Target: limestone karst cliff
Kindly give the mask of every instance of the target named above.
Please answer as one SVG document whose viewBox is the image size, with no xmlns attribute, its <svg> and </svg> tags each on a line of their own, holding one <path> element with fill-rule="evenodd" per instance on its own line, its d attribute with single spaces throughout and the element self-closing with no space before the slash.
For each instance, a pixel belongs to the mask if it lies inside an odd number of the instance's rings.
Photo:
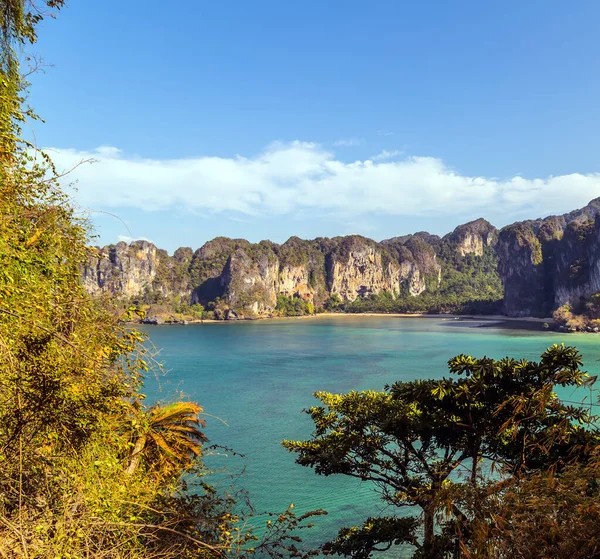
<svg viewBox="0 0 600 559">
<path fill-rule="evenodd" d="M 347 310 L 457 311 L 476 312 L 480 309 L 505 312 L 514 316 L 547 316 L 557 307 L 600 292 L 600 198 L 582 209 L 563 215 L 512 224 L 499 231 L 487 221 L 480 219 L 461 225 L 443 238 L 424 232 L 392 238 L 379 242 L 357 235 L 309 240 L 292 237 L 281 245 L 268 241 L 253 244 L 243 239 L 215 238 L 196 250 L 181 247 L 171 256 L 144 240 L 98 248 L 81 275 L 85 286 L 92 295 L 107 294 L 148 303 L 175 300 L 188 304 L 215 305 L 235 316 L 257 316 L 271 314 L 277 307 L 279 298 L 284 297 L 300 300 L 314 308 L 330 308 L 332 301 L 346 305 Z M 469 304 L 485 301 L 485 307 Z"/>
<path fill-rule="evenodd" d="M 194 253 L 189 249 L 178 249 L 172 258 L 147 241 L 137 241 L 128 246 L 124 243 L 97 249 L 98 256 L 91 259 L 83 271 L 83 281 L 86 288 L 93 295 L 108 293 L 128 298 L 140 297 L 152 301 L 161 297 L 177 296 L 189 299 L 190 303 L 206 304 L 217 299 L 226 301 L 227 305 L 241 315 L 261 315 L 275 310 L 278 295 L 299 297 L 319 308 L 333 295 L 345 302 L 352 302 L 358 298 L 384 291 L 396 294 L 416 295 L 439 283 L 441 270 L 433 250 L 427 243 L 397 243 L 402 249 L 357 236 L 305 241 L 294 236 L 281 246 L 266 240 L 254 245 L 244 240 L 220 238 L 210 241 Z"/>
<path fill-rule="evenodd" d="M 108 293 L 128 297 L 136 296 L 151 291 L 158 293 L 165 297 L 187 294 L 189 282 L 184 272 L 190 259 L 185 249 L 178 249 L 172 257 L 148 241 L 135 241 L 130 244 L 123 242 L 97 249 L 82 272 L 82 282 L 87 291 L 93 295 Z"/>
<path fill-rule="evenodd" d="M 482 256 L 484 252 L 484 247 L 492 247 L 496 245 L 498 237 L 498 232 L 496 228 L 484 219 L 481 218 L 463 225 L 458 226 L 452 233 L 447 236 L 448 241 L 455 244 L 457 252 L 462 256 L 469 254 L 473 254 L 476 256 Z"/>
<path fill-rule="evenodd" d="M 500 233 L 497 245 L 498 269 L 505 288 L 504 307 L 507 314 L 514 316 L 549 316 L 553 310 L 566 303 L 575 304 L 582 298 L 586 298 L 600 291 L 600 199 L 595 199 L 584 208 L 563 215 L 516 223 L 504 228 Z"/>
</svg>

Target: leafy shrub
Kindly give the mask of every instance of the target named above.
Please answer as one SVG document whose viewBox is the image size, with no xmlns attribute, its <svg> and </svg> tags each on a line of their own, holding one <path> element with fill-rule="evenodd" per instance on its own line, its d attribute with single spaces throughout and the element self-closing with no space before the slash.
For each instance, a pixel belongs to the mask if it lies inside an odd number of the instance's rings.
<svg viewBox="0 0 600 559">
<path fill-rule="evenodd" d="M 292 297 L 284 295 L 278 295 L 275 310 L 280 316 L 298 316 L 311 315 L 315 313 L 314 305 L 310 302 L 297 295 L 292 296 Z"/>
</svg>

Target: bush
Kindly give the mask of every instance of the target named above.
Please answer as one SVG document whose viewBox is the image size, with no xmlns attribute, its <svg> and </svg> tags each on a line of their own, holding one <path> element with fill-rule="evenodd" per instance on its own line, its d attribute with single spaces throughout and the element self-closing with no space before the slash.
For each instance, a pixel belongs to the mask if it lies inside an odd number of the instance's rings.
<svg viewBox="0 0 600 559">
<path fill-rule="evenodd" d="M 280 316 L 298 316 L 311 315 L 315 313 L 314 305 L 310 302 L 297 295 L 292 296 L 292 297 L 284 295 L 278 295 L 275 310 Z"/>
</svg>

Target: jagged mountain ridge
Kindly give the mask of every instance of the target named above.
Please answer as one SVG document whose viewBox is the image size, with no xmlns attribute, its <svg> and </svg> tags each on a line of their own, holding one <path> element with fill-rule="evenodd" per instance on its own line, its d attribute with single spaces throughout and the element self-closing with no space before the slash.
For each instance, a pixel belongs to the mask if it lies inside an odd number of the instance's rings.
<svg viewBox="0 0 600 559">
<path fill-rule="evenodd" d="M 130 298 L 151 293 L 167 298 L 176 296 L 190 299 L 190 303 L 207 303 L 223 297 L 230 307 L 242 314 L 265 314 L 275 309 L 277 296 L 300 297 L 319 308 L 332 296 L 348 303 L 384 291 L 400 296 L 413 297 L 425 292 L 435 290 L 441 281 L 442 267 L 438 261 L 435 248 L 443 239 L 426 233 L 418 233 L 379 242 L 357 235 L 309 240 L 292 237 L 281 245 L 267 241 L 253 244 L 243 239 L 215 238 L 194 252 L 189 248 L 180 248 L 171 256 L 148 241 L 135 241 L 128 245 L 124 242 L 97 249 L 97 254 L 83 270 L 83 284 L 92 295 L 107 293 Z M 489 242 L 487 229 L 484 239 L 474 227 L 472 234 L 466 233 L 456 240 L 457 249 L 463 254 L 481 251 Z M 495 228 L 488 223 L 488 230 L 495 234 Z"/>
<path fill-rule="evenodd" d="M 529 315 L 546 316 L 559 305 L 600 291 L 599 197 L 583 208 L 563 215 L 515 223 L 499 230 L 482 218 L 460 226 L 444 237 L 419 232 L 378 242 L 358 235 L 308 240 L 292 237 L 280 245 L 267 240 L 254 244 L 243 239 L 215 238 L 194 252 L 191 248 L 178 248 L 172 256 L 147 241 L 138 241 L 97 248 L 97 254 L 83 270 L 83 284 L 93 296 L 106 293 L 130 299 L 156 300 L 177 298 L 190 304 L 220 300 L 238 316 L 258 316 L 273 313 L 279 296 L 297 297 L 321 309 L 333 297 L 360 310 L 365 308 L 362 302 L 376 299 L 379 294 L 392 294 L 396 299 L 423 301 L 423 307 L 409 307 L 419 310 L 453 309 L 452 302 L 463 299 L 501 299 L 504 286 L 504 312 L 516 316 Z"/>
</svg>

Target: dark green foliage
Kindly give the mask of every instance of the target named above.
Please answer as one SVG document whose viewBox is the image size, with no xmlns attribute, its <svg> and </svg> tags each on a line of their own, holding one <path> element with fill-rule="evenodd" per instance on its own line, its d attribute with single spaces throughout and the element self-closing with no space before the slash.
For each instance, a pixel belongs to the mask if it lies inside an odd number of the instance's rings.
<svg viewBox="0 0 600 559">
<path fill-rule="evenodd" d="M 187 271 L 188 285 L 192 293 L 192 300 L 205 305 L 210 302 L 222 297 L 225 292 L 220 277 L 229 258 L 235 250 L 249 246 L 248 241 L 241 239 L 231 239 L 224 237 L 218 237 L 206 243 L 194 253 Z"/>
<path fill-rule="evenodd" d="M 431 559 L 447 557 L 459 542 L 469 549 L 469 534 L 474 525 L 494 521 L 483 514 L 483 500 L 503 478 L 547 470 L 560 471 L 574 461 L 586 461 L 600 439 L 591 427 L 595 419 L 586 410 L 563 403 L 555 395 L 556 387 L 590 386 L 595 382 L 581 368 L 581 356 L 574 347 L 554 346 L 546 351 L 538 362 L 508 358 L 498 360 L 460 355 L 449 361 L 450 378 L 398 382 L 383 392 L 368 391 L 343 394 L 315 393 L 321 404 L 307 410 L 315 425 L 312 439 L 305 441 L 284 441 L 284 446 L 297 454 L 297 462 L 322 475 L 341 474 L 373 482 L 387 507 L 385 516 L 374 521 L 370 519 L 361 527 L 343 529 L 336 540 L 328 546 L 330 550 L 363 558 L 396 542 L 410 543 L 415 549 L 414 557 Z M 465 500 L 465 490 L 471 496 Z"/>
<path fill-rule="evenodd" d="M 498 247 L 499 264 L 498 270 L 505 286 L 505 308 L 509 315 L 549 316 L 567 298 L 570 304 L 576 303 L 575 298 L 590 294 L 594 286 L 594 279 L 590 264 L 598 259 L 597 235 L 600 228 L 600 222 L 597 217 L 600 200 L 591 201 L 586 207 L 567 214 L 513 224 L 504 228 L 500 233 Z"/>
<path fill-rule="evenodd" d="M 313 304 L 296 295 L 292 297 L 284 295 L 278 295 L 275 309 L 280 316 L 301 316 L 314 314 L 315 310 Z"/>
<path fill-rule="evenodd" d="M 519 247 L 528 248 L 530 252 L 532 264 L 537 265 L 542 264 L 542 249 L 541 244 L 534 231 L 524 223 L 517 223 L 505 229 L 503 229 L 502 234 L 511 235 L 514 239 Z"/>
<path fill-rule="evenodd" d="M 195 252 L 192 258 L 188 272 L 191 287 L 200 287 L 204 281 L 210 278 L 215 278 L 221 274 L 226 263 L 231 254 L 239 248 L 244 248 L 249 245 L 248 241 L 241 239 L 231 239 L 224 237 L 218 237 L 208 242 Z"/>
<path fill-rule="evenodd" d="M 544 243 L 546 243 L 557 240 L 561 240 L 564 234 L 565 221 L 563 217 L 552 216 L 545 219 L 541 225 L 538 232 L 538 238 Z"/>
<path fill-rule="evenodd" d="M 329 298 L 325 302 L 323 306 L 325 310 L 334 312 L 336 311 L 343 310 L 344 304 L 341 298 L 336 294 L 334 294 L 329 296 Z"/>
<path fill-rule="evenodd" d="M 577 302 L 572 305 L 567 303 L 554 311 L 553 316 L 555 323 L 559 328 L 571 331 L 581 331 L 596 332 L 600 331 L 600 293 L 596 293 L 587 298 L 580 298 Z"/>
<path fill-rule="evenodd" d="M 292 235 L 282 246 L 273 244 L 273 249 L 279 258 L 281 265 L 298 266 L 307 265 L 310 256 L 312 256 L 311 252 L 319 252 L 317 243 L 313 241 L 306 241 Z"/>
<path fill-rule="evenodd" d="M 332 290 L 336 266 L 347 265 L 353 252 L 363 262 L 355 272 L 358 277 L 370 266 L 380 267 L 376 273 L 399 293 L 384 294 L 372 293 L 379 288 L 372 285 L 358 286 L 359 300 L 343 305 L 348 312 L 467 313 L 495 313 L 503 311 L 513 315 L 548 316 L 557 305 L 556 295 L 574 286 L 587 294 L 592 271 L 590 263 L 599 258 L 594 240 L 600 227 L 593 222 L 600 203 L 597 199 L 584 208 L 568 214 L 513 224 L 499 232 L 487 221 L 480 219 L 461 225 L 443 238 L 423 232 L 393 238 L 379 242 L 356 235 L 308 240 L 292 237 L 282 245 L 266 240 L 253 244 L 243 239 L 215 238 L 193 254 L 190 248 L 179 249 L 171 258 L 159 250 L 157 276 L 143 300 L 160 302 L 161 293 L 168 299 L 190 293 L 190 301 L 207 305 L 218 298 L 228 301 L 232 308 L 242 311 L 251 307 L 260 314 L 267 314 L 273 310 L 281 279 L 286 282 L 285 292 L 290 292 L 289 279 L 294 276 L 298 293 L 309 294 L 317 310 L 328 310 L 332 305 L 327 302 Z M 245 268 L 265 287 L 254 290 L 258 299 L 251 301 L 251 291 L 244 286 Z M 235 254 L 248 261 L 234 273 L 228 275 L 227 264 Z M 118 288 L 120 273 L 118 263 L 114 257 L 113 277 L 107 285 Z M 114 247 L 106 253 L 117 255 Z"/>
<path fill-rule="evenodd" d="M 411 236 L 404 245 L 405 248 L 409 250 L 412 256 L 412 260 L 416 263 L 420 270 L 426 275 L 437 275 L 438 269 L 436 265 L 436 251 L 425 239 L 420 236 Z"/>
<path fill-rule="evenodd" d="M 140 390 L 149 367 L 142 335 L 124 324 L 121 318 L 144 315 L 139 309 L 129 307 L 123 317 L 104 299 L 94 300 L 85 292 L 80 273 L 92 261 L 99 263 L 100 250 L 89 247 L 88 227 L 61 188 L 60 179 L 48 158 L 20 140 L 18 122 L 31 112 L 23 106 L 18 46 L 35 40 L 35 25 L 63 4 L 63 0 L 5 0 L 0 6 L 0 345 L 0 557 L 7 559 L 92 559 L 214 559 L 232 556 L 308 557 L 311 553 L 300 551 L 296 530 L 307 527 L 305 521 L 322 511 L 295 516 L 291 507 L 268 522 L 264 538 L 257 538 L 246 526 L 252 510 L 242 519 L 234 497 L 226 488 L 220 493 L 206 483 L 208 472 L 201 459 L 205 437 L 202 432 L 201 407 L 189 401 L 145 408 Z M 167 282 L 181 282 L 191 251 L 177 252 L 174 266 L 164 251 L 158 253 L 158 285 L 148 286 L 147 298 L 155 300 Z M 110 247 L 106 252 L 114 264 L 116 260 L 148 262 L 144 251 L 155 248 L 142 241 Z M 122 281 L 113 267 L 106 281 Z"/>
<path fill-rule="evenodd" d="M 261 259 L 265 259 L 270 264 L 274 263 L 277 259 L 276 255 L 273 249 L 274 244 L 270 241 L 262 241 L 257 244 L 250 243 L 243 249 L 245 253 L 249 256 L 251 260 L 256 261 Z"/>
<path fill-rule="evenodd" d="M 343 237 L 336 237 L 331 240 L 336 243 L 334 248 L 330 250 L 328 255 L 334 260 L 345 263 L 349 260 L 352 251 L 365 246 L 370 246 L 374 248 L 378 248 L 376 242 L 371 239 L 358 235 L 351 235 Z"/>
<path fill-rule="evenodd" d="M 492 503 L 492 510 L 496 520 L 494 524 L 475 530 L 474 537 L 480 540 L 481 546 L 487 553 L 479 555 L 486 559 L 502 559 L 512 557 L 527 559 L 549 558 L 556 559 L 580 559 L 597 558 L 600 545 L 600 533 L 598 529 L 600 522 L 600 463 L 597 456 L 588 464 L 575 464 L 558 475 L 553 475 L 545 472 L 510 483 L 498 501 Z"/>
<path fill-rule="evenodd" d="M 191 318 L 194 320 L 203 320 L 212 319 L 213 315 L 212 311 L 206 310 L 203 305 L 197 303 L 192 305 L 184 304 L 179 304 L 174 307 L 175 312 Z"/>
<path fill-rule="evenodd" d="M 257 284 L 241 292 L 236 297 L 235 302 L 231 302 L 231 307 L 236 313 L 247 316 L 252 316 L 254 306 L 258 306 L 259 309 L 266 306 L 269 300 L 269 295 L 266 288 L 262 285 Z"/>
<path fill-rule="evenodd" d="M 368 559 L 374 551 L 386 551 L 393 546 L 404 544 L 414 544 L 419 525 L 418 518 L 407 516 L 402 518 L 382 517 L 368 518 L 361 527 L 342 528 L 336 539 L 324 545 L 324 553 L 351 557 L 355 559 Z"/>
<path fill-rule="evenodd" d="M 345 307 L 348 312 L 419 313 L 423 312 L 436 313 L 463 313 L 492 314 L 500 311 L 502 302 L 502 285 L 496 269 L 497 259 L 494 248 L 485 246 L 481 257 L 471 254 L 461 256 L 453 244 L 444 239 L 438 243 L 438 261 L 441 266 L 441 279 L 438 287 L 437 276 L 430 278 L 429 287 L 425 292 L 417 296 L 411 296 L 404 293 L 397 297 L 392 294 L 384 292 L 358 299 Z"/>
<path fill-rule="evenodd" d="M 189 279 L 189 270 L 193 256 L 193 252 L 191 248 L 187 247 L 180 247 L 174 253 L 172 259 L 172 276 L 174 284 L 178 287 L 183 288 L 187 287 Z"/>
<path fill-rule="evenodd" d="M 380 293 L 357 299 L 353 302 L 344 306 L 345 312 L 354 313 L 374 312 L 381 313 L 397 313 L 416 314 L 420 313 L 443 314 L 497 314 L 502 309 L 502 300 L 492 298 L 475 300 L 452 293 L 445 295 L 424 293 L 413 297 L 401 297 L 396 299 L 388 292 L 380 292 Z"/>
<path fill-rule="evenodd" d="M 586 219 L 584 220 L 579 220 L 569 223 L 565 231 L 565 235 L 569 236 L 575 241 L 580 243 L 585 241 L 594 231 L 594 226 L 595 222 L 591 219 Z"/>
<path fill-rule="evenodd" d="M 309 241 L 300 239 L 294 236 L 289 239 L 282 245 L 274 245 L 273 249 L 279 260 L 281 269 L 287 266 L 293 267 L 300 266 L 306 266 L 308 273 L 308 286 L 315 291 L 315 304 L 321 307 L 326 290 L 325 257 L 331 243 L 329 239 L 317 239 Z"/>
<path fill-rule="evenodd" d="M 191 291 L 190 302 L 199 302 L 205 306 L 219 298 L 228 302 L 232 309 L 247 316 L 272 311 L 277 294 L 277 277 L 305 277 L 306 285 L 299 286 L 299 293 L 311 292 L 311 299 L 317 310 L 345 309 L 351 312 L 487 312 L 497 312 L 502 295 L 502 289 L 496 269 L 497 262 L 493 248 L 486 244 L 480 257 L 470 253 L 462 257 L 457 247 L 469 236 L 478 235 L 487 242 L 496 229 L 482 219 L 460 227 L 443 239 L 424 232 L 386 240 L 381 243 L 356 235 L 331 239 L 323 238 L 307 241 L 292 236 L 283 246 L 266 240 L 254 245 L 242 239 L 216 238 L 194 253 L 188 248 L 180 249 L 170 258 L 162 251 L 157 251 L 158 258 L 157 273 L 151 289 L 135 300 L 151 304 L 167 303 L 183 293 Z M 330 301 L 334 270 L 337 265 L 347 265 L 353 251 L 363 257 L 370 252 L 375 256 L 364 265 L 379 267 L 384 277 L 395 282 L 398 278 L 389 274 L 402 273 L 406 279 L 398 287 L 399 293 L 370 293 L 351 303 Z M 289 309 L 282 302 L 277 312 L 297 314 L 302 311 Z M 114 255 L 116 276 L 112 284 L 118 284 L 119 266 Z M 252 275 L 259 284 L 249 286 L 245 279 Z M 415 287 L 424 288 L 424 293 L 414 297 Z"/>
<path fill-rule="evenodd" d="M 163 303 L 166 300 L 162 292 L 158 290 L 154 290 L 147 286 L 144 291 L 140 296 L 133 298 L 132 303 L 138 305 L 150 305 Z"/>
<path fill-rule="evenodd" d="M 482 255 L 468 254 L 462 256 L 447 242 L 442 242 L 439 247 L 438 257 L 442 267 L 442 275 L 440 285 L 436 293 L 450 302 L 457 298 L 460 303 L 483 301 L 488 302 L 501 300 L 503 296 L 503 286 L 497 271 L 497 258 L 494 248 L 490 246 L 484 246 Z"/>
</svg>

